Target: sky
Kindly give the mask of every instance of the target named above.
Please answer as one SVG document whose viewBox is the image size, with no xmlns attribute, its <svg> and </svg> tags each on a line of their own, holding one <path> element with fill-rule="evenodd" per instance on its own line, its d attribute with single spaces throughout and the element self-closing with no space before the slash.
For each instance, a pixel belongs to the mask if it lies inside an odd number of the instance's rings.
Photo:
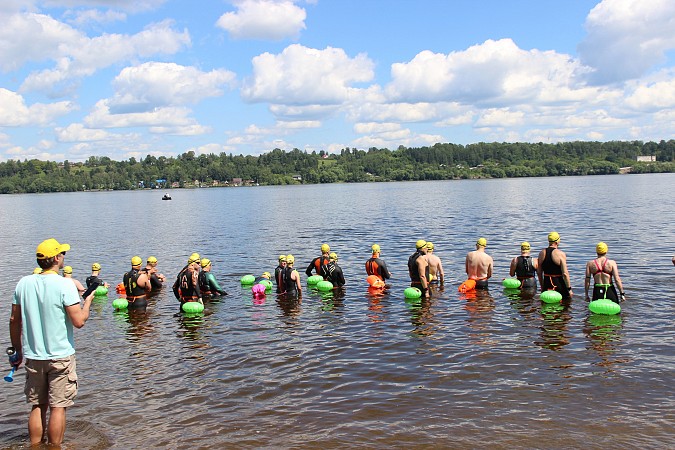
<svg viewBox="0 0 675 450">
<path fill-rule="evenodd" d="M 0 161 L 32 159 L 75 162 L 102 155 L 116 160 L 179 155 L 183 153 L 260 155 L 275 149 L 339 153 L 341 149 L 420 147 L 437 143 L 602 141 L 623 140 L 659 141 L 675 138 L 675 0 L 508 0 L 1 0 L 0 13 Z"/>
</svg>

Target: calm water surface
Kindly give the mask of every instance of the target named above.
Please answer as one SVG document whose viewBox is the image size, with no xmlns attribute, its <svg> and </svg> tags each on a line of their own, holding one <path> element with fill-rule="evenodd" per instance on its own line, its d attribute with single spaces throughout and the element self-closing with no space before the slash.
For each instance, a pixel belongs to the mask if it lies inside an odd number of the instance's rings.
<svg viewBox="0 0 675 450">
<path fill-rule="evenodd" d="M 0 322 L 7 323 L 14 286 L 22 275 L 33 272 L 35 244 L 51 235 L 72 245 L 65 263 L 74 267 L 74 276 L 84 282 L 93 261 L 102 263 L 102 278 L 114 285 L 120 282 L 132 256 L 157 256 L 160 270 L 172 279 L 193 251 L 212 259 L 214 273 L 230 295 L 208 305 L 202 317 L 183 317 L 168 287 L 154 298 L 145 312 L 113 312 L 114 294 L 94 302 L 89 323 L 76 333 L 80 390 L 75 406 L 68 411 L 67 448 L 279 448 L 340 447 L 561 448 L 675 448 L 674 354 L 675 268 L 669 261 L 675 252 L 674 174 L 654 175 L 176 190 L 171 201 L 162 201 L 159 191 L 0 196 L 0 240 L 2 247 L 0 290 L 4 299 Z M 506 294 L 499 284 L 524 239 L 542 249 L 551 230 L 559 231 L 568 258 L 576 297 L 569 307 L 543 306 L 538 299 Z M 301 270 L 316 256 L 323 241 L 338 253 L 348 283 L 343 293 L 327 297 L 306 290 L 301 302 L 280 300 L 273 295 L 258 303 L 237 282 L 243 274 L 274 270 L 278 254 L 293 253 Z M 620 316 L 590 316 L 583 298 L 583 271 L 599 240 L 609 243 L 610 257 L 618 261 L 628 299 Z M 408 285 L 406 261 L 420 238 L 433 241 L 446 269 L 448 284 L 428 301 L 415 304 L 404 301 L 403 290 Z M 0 448 L 25 447 L 28 406 L 23 402 L 23 368 L 14 383 L 0 385 Z M 488 295 L 467 299 L 456 291 L 464 277 L 464 258 L 480 235 L 488 239 L 487 251 L 495 258 L 494 280 Z M 394 277 L 390 291 L 382 295 L 368 293 L 363 266 L 372 243 L 378 243 Z"/>
</svg>

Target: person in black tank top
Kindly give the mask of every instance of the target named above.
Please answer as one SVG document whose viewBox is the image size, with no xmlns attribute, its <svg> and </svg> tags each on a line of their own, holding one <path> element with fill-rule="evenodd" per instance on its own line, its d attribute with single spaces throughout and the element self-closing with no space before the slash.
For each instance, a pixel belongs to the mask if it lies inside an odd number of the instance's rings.
<svg viewBox="0 0 675 450">
<path fill-rule="evenodd" d="M 555 290 L 561 294 L 564 299 L 569 299 L 573 295 L 569 273 L 567 267 L 566 258 L 566 254 L 559 249 L 560 235 L 556 232 L 551 232 L 548 236 L 549 247 L 542 249 L 538 257 L 538 263 L 537 272 L 540 284 L 540 288 L 542 292 L 546 290 Z"/>
<path fill-rule="evenodd" d="M 538 259 L 532 259 L 530 252 L 531 248 L 529 242 L 522 242 L 520 247 L 521 249 L 521 255 L 512 259 L 509 272 L 511 277 L 516 276 L 521 282 L 521 289 L 535 289 L 537 285 L 536 280 L 536 270 L 538 266 Z"/>
</svg>

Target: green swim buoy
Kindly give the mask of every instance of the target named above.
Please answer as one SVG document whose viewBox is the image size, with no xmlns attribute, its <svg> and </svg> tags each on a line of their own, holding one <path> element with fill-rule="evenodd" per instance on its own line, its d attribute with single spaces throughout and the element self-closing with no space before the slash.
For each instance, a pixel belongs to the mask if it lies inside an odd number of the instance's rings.
<svg viewBox="0 0 675 450">
<path fill-rule="evenodd" d="M 322 280 L 317 283 L 316 286 L 320 291 L 324 292 L 331 291 L 333 288 L 333 284 L 329 281 Z"/>
<path fill-rule="evenodd" d="M 125 298 L 116 298 L 112 303 L 113 308 L 119 310 L 127 309 L 128 305 L 128 300 Z"/>
<path fill-rule="evenodd" d="M 270 280 L 264 279 L 259 281 L 259 284 L 261 284 L 265 286 L 265 292 L 267 293 L 271 292 L 273 288 L 273 284 Z"/>
<path fill-rule="evenodd" d="M 255 278 L 254 276 L 249 274 L 250 275 L 245 275 L 241 277 L 240 281 L 242 285 L 251 285 L 255 282 Z"/>
<path fill-rule="evenodd" d="M 595 314 L 610 315 L 614 315 L 620 313 L 621 309 L 620 305 L 608 299 L 597 299 L 599 300 L 592 301 L 588 304 L 589 310 Z"/>
<path fill-rule="evenodd" d="M 562 299 L 562 295 L 558 292 L 554 290 L 549 290 L 542 292 L 540 295 L 540 299 L 542 302 L 551 304 L 552 303 L 557 303 L 561 301 Z"/>
<path fill-rule="evenodd" d="M 102 286 L 98 286 L 94 292 L 94 295 L 97 296 L 106 296 L 108 293 L 108 288 L 104 286 L 100 285 Z"/>
<path fill-rule="evenodd" d="M 319 275 L 313 275 L 307 278 L 307 284 L 311 286 L 313 285 L 317 285 L 319 282 L 324 281 L 323 277 Z"/>
<path fill-rule="evenodd" d="M 405 298 L 410 299 L 416 299 L 420 298 L 422 294 L 421 290 L 415 287 L 409 287 L 404 290 L 404 294 Z"/>
<path fill-rule="evenodd" d="M 204 306 L 202 303 L 198 302 L 185 302 L 181 307 L 182 310 L 186 313 L 199 313 L 203 311 L 204 310 Z"/>
<path fill-rule="evenodd" d="M 502 282 L 503 287 L 507 289 L 515 289 L 520 288 L 521 284 L 521 281 L 516 278 L 505 278 Z"/>
</svg>

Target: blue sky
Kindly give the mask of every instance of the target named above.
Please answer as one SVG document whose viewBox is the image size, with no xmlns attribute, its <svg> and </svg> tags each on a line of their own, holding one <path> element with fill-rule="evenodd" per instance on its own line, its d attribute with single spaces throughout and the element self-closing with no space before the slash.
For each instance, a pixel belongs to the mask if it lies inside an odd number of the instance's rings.
<svg viewBox="0 0 675 450">
<path fill-rule="evenodd" d="M 2 0 L 0 6 L 0 159 L 86 160 L 90 156 L 107 156 L 116 160 L 153 156 L 173 156 L 189 151 L 207 153 L 262 154 L 273 149 L 339 152 L 343 148 L 387 148 L 428 146 L 434 143 L 599 141 L 672 139 L 675 135 L 675 5 L 672 0 L 535 1 L 367 0 L 201 0 Z"/>
</svg>

